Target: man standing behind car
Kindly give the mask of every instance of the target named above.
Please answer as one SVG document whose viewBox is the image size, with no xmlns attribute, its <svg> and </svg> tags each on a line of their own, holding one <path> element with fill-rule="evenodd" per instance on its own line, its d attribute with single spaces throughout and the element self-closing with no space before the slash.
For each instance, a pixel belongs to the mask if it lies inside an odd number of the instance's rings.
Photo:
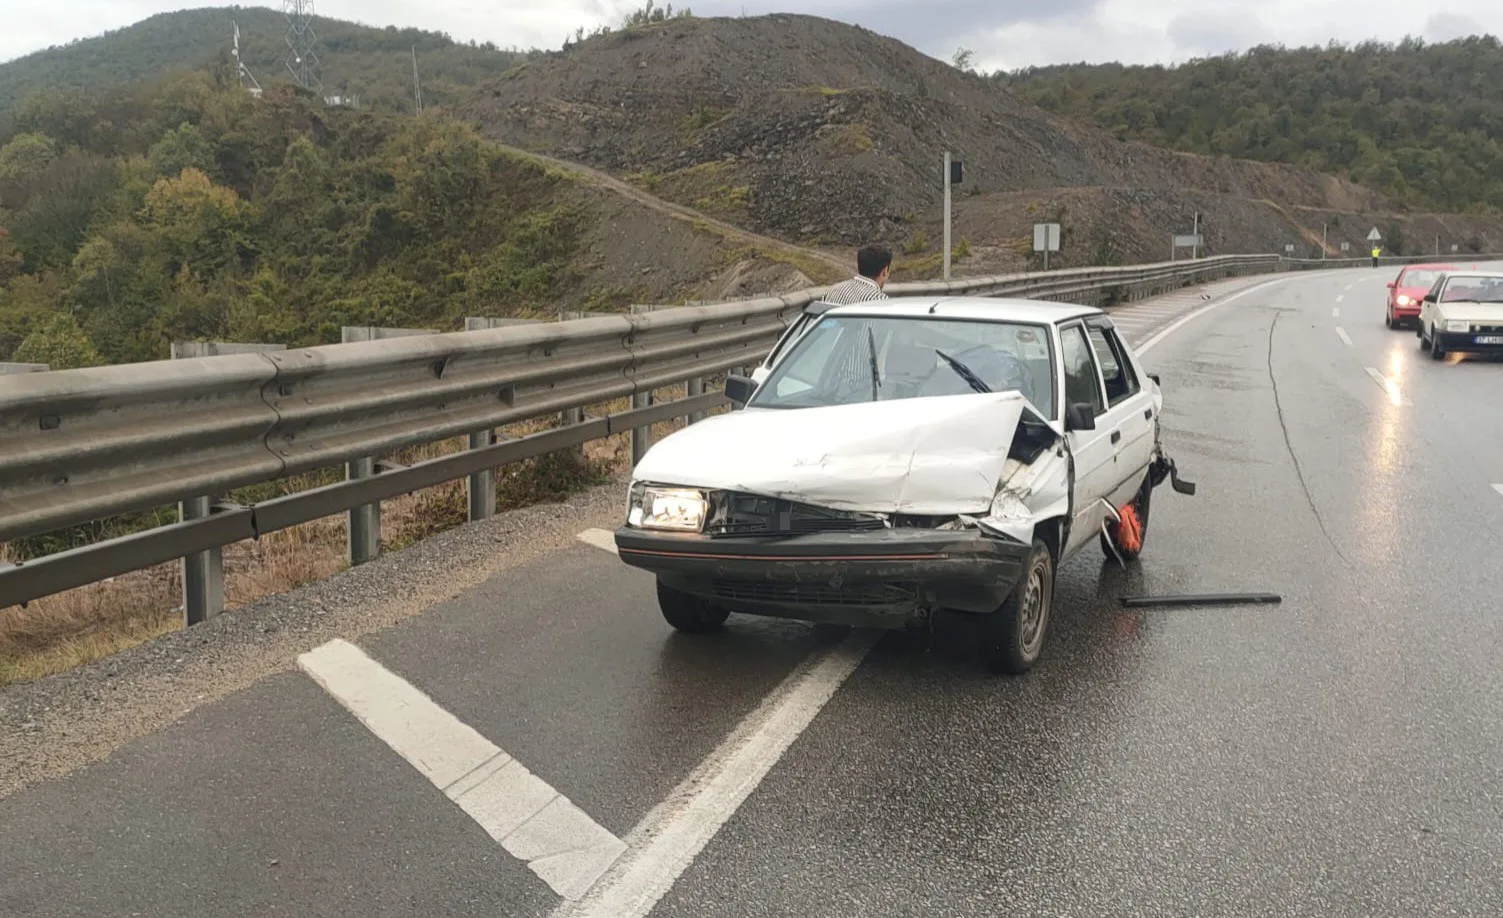
<svg viewBox="0 0 1503 918">
<path fill-rule="evenodd" d="M 885 246 L 871 244 L 861 248 L 857 255 L 858 275 L 834 286 L 819 301 L 835 305 L 847 305 L 885 299 L 889 298 L 883 290 L 890 276 L 893 257 L 891 251 Z"/>
</svg>

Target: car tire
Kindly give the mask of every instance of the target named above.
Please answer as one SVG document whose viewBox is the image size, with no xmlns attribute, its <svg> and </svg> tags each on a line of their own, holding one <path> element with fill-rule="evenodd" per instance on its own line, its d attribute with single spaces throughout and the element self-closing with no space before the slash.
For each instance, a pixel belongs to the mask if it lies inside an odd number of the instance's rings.
<svg viewBox="0 0 1503 918">
<path fill-rule="evenodd" d="M 1035 539 L 1019 580 L 1012 592 L 996 612 L 980 617 L 981 661 L 989 671 L 1001 674 L 1019 675 L 1028 672 L 1037 662 L 1045 645 L 1052 612 L 1052 600 L 1055 581 L 1055 560 L 1048 546 L 1041 540 Z"/>
<path fill-rule="evenodd" d="M 1428 351 L 1431 347 L 1431 343 L 1429 339 L 1425 334 L 1425 330 L 1422 324 L 1418 329 L 1418 333 L 1420 340 L 1419 346 L 1422 351 Z"/>
<path fill-rule="evenodd" d="M 1388 329 L 1393 330 L 1397 328 L 1398 324 L 1395 319 L 1391 307 L 1386 311 L 1385 320 L 1385 324 Z"/>
<path fill-rule="evenodd" d="M 669 587 L 659 580 L 657 584 L 657 592 L 660 609 L 664 618 L 672 627 L 681 632 L 693 634 L 707 633 L 720 630 L 728 618 L 729 610 L 716 606 L 708 601 Z"/>
<path fill-rule="evenodd" d="M 1430 354 L 1432 359 L 1438 361 L 1442 360 L 1446 357 L 1448 352 L 1440 346 L 1438 340 L 1432 340 L 1430 348 Z"/>
<path fill-rule="evenodd" d="M 1146 479 L 1132 503 L 1136 508 L 1141 522 L 1142 536 L 1137 551 L 1126 551 L 1116 541 L 1116 526 L 1110 519 L 1107 524 L 1107 531 L 1112 534 L 1110 540 L 1106 532 L 1098 536 L 1098 541 L 1103 553 L 1108 560 L 1114 560 L 1120 555 L 1122 560 L 1131 563 L 1140 557 L 1149 529 L 1149 520 L 1151 505 L 1152 484 L 1150 479 Z"/>
</svg>

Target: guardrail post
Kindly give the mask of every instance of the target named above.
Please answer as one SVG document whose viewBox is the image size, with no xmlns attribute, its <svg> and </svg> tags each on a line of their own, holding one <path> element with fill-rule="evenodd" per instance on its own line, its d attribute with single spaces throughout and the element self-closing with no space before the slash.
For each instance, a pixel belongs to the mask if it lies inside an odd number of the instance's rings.
<svg viewBox="0 0 1503 918">
<path fill-rule="evenodd" d="M 651 445 L 651 427 L 642 427 L 633 429 L 631 433 L 631 449 L 633 466 L 640 462 Z M 653 404 L 651 392 L 640 392 L 632 395 L 631 408 L 636 409 L 647 408 Z"/>
<path fill-rule="evenodd" d="M 182 563 L 182 586 L 185 625 L 190 626 L 203 623 L 221 613 L 225 607 L 222 549 L 217 546 L 184 557 Z M 212 511 L 212 500 L 206 496 L 190 499 L 179 504 L 180 520 L 184 522 L 208 517 Z"/>
<path fill-rule="evenodd" d="M 348 513 L 348 558 L 351 566 L 356 566 L 373 560 L 380 555 L 380 503 L 372 503 L 353 508 Z M 347 479 L 352 480 L 372 477 L 376 474 L 374 458 L 369 457 L 347 462 Z"/>
<path fill-rule="evenodd" d="M 468 478 L 468 518 L 471 522 L 491 518 L 496 512 L 495 470 L 490 468 L 471 474 Z M 488 429 L 469 434 L 469 445 L 471 449 L 480 449 L 493 445 L 495 441 L 494 431 Z"/>
<path fill-rule="evenodd" d="M 689 380 L 687 384 L 687 397 L 693 398 L 704 394 L 705 388 L 705 382 L 702 377 Z M 689 423 L 693 424 L 703 420 L 708 414 L 703 411 L 695 411 L 690 414 L 689 419 Z"/>
</svg>

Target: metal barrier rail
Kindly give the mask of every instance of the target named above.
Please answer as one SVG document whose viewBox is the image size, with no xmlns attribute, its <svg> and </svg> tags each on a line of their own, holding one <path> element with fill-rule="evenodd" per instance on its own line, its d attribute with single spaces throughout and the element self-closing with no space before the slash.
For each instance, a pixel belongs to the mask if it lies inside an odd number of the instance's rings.
<svg viewBox="0 0 1503 918">
<path fill-rule="evenodd" d="M 703 378 L 759 363 L 794 318 L 826 288 L 777 297 L 615 316 L 288 350 L 8 376 L 0 387 L 0 541 L 33 536 L 117 514 L 179 502 L 181 522 L 0 569 L 0 608 L 177 558 L 185 558 L 185 610 L 190 624 L 222 610 L 221 546 L 337 513 L 349 512 L 351 563 L 376 556 L 380 500 L 468 476 L 472 487 L 471 518 L 483 518 L 494 508 L 472 492 L 493 485 L 490 469 L 632 430 L 635 456 L 645 449 L 646 427 L 665 419 L 699 416 L 725 401 L 720 393 L 703 394 Z M 1113 268 L 1089 268 L 888 286 L 893 296 L 984 294 L 1102 304 L 1130 300 L 1229 276 L 1308 268 L 1305 263 L 1256 254 Z M 346 463 L 346 482 L 244 507 L 215 503 L 208 495 Z M 470 450 L 408 467 L 376 465 L 373 456 L 468 433 Z M 494 428 L 563 412 L 578 422 L 543 434 L 496 443 Z M 580 410 L 627 396 L 632 410 L 585 420 Z M 650 392 L 687 382 L 691 397 L 651 406 Z M 1316 261 L 1318 268 L 1356 267 L 1369 259 Z"/>
</svg>

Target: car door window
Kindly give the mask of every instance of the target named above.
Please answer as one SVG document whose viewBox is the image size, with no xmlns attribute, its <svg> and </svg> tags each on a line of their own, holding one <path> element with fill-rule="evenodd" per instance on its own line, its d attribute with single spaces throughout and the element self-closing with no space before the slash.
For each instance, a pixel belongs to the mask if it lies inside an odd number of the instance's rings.
<svg viewBox="0 0 1503 918">
<path fill-rule="evenodd" d="M 1095 362 L 1083 328 L 1077 325 L 1061 330 L 1061 353 L 1065 376 L 1066 406 L 1083 402 L 1092 405 L 1094 415 L 1099 416 L 1105 412 L 1105 405 Z"/>
<path fill-rule="evenodd" d="M 1088 332 L 1104 381 L 1108 405 L 1114 407 L 1137 393 L 1141 388 L 1129 360 L 1124 357 L 1122 345 L 1114 330 L 1091 325 Z"/>
</svg>

